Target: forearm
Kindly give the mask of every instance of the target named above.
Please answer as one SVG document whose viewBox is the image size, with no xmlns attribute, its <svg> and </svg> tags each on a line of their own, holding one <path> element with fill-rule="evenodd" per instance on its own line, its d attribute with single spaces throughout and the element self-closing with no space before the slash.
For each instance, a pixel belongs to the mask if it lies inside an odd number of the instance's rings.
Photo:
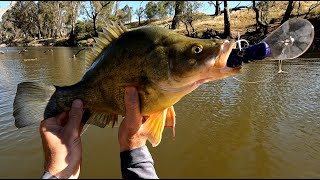
<svg viewBox="0 0 320 180">
<path fill-rule="evenodd" d="M 124 179 L 133 178 L 154 179 L 158 179 L 154 166 L 154 163 L 151 155 L 149 151 L 148 150 L 147 146 L 143 146 L 139 148 L 138 148 L 128 151 L 124 151 L 120 153 L 121 162 L 121 166 L 122 176 Z"/>
</svg>

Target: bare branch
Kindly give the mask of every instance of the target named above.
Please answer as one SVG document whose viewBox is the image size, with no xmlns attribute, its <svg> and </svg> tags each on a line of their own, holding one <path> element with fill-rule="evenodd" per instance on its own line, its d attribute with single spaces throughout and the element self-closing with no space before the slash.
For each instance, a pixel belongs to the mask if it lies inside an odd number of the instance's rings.
<svg viewBox="0 0 320 180">
<path fill-rule="evenodd" d="M 301 5 L 301 1 L 298 1 L 297 15 L 297 18 L 300 17 L 300 11 Z"/>
<path fill-rule="evenodd" d="M 142 0 L 139 6 L 140 7 L 138 8 L 143 7 L 141 6 L 143 2 Z M 141 14 L 146 10 L 144 9 L 142 9 L 141 12 Z"/>
<path fill-rule="evenodd" d="M 88 17 L 92 19 L 93 17 L 93 15 L 92 17 L 83 3 L 82 6 L 82 7 L 85 11 Z"/>
<path fill-rule="evenodd" d="M 92 1 L 90 1 L 90 4 L 91 8 L 90 6 L 92 18 L 94 18 L 95 14 L 96 9 L 95 6 L 94 6 Z M 93 11 L 94 9 L 95 11 Z"/>
<path fill-rule="evenodd" d="M 311 5 L 308 10 L 308 11 L 304 17 L 304 19 L 306 19 L 308 15 L 309 15 L 311 11 L 320 5 L 320 3 L 318 0 L 316 3 Z"/>
<path fill-rule="evenodd" d="M 231 9 L 236 9 L 241 3 L 241 1 L 239 1 L 238 5 Z"/>
<path fill-rule="evenodd" d="M 100 4 L 102 5 L 101 9 L 102 9 L 111 3 L 111 1 L 109 1 L 105 4 Z"/>
</svg>

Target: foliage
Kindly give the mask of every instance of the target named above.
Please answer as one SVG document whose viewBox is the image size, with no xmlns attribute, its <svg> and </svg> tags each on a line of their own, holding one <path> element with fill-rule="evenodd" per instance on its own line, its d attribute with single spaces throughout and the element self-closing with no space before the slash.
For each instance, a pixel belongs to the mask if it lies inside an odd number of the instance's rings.
<svg viewBox="0 0 320 180">
<path fill-rule="evenodd" d="M 156 16 L 161 19 L 165 18 L 169 15 L 173 16 L 172 15 L 172 14 L 174 7 L 175 4 L 174 1 L 158 1 L 156 4 L 157 7 Z"/>
<path fill-rule="evenodd" d="M 201 18 L 204 14 L 198 12 L 200 7 L 203 5 L 200 2 L 196 1 L 186 1 L 184 12 L 184 13 L 182 16 L 181 20 L 184 24 L 188 34 L 188 36 L 197 37 L 197 33 L 194 26 L 194 22 Z"/>
<path fill-rule="evenodd" d="M 77 41 L 81 40 L 86 39 L 93 36 L 94 35 L 93 32 L 93 26 L 92 22 L 86 20 L 84 21 L 78 21 L 75 26 L 75 31 L 76 39 Z"/>
<path fill-rule="evenodd" d="M 150 19 L 148 20 L 155 18 L 157 14 L 157 4 L 155 2 L 149 1 L 146 5 L 145 10 L 145 14 L 146 18 Z"/>
<path fill-rule="evenodd" d="M 138 16 L 139 26 L 153 22 L 157 19 L 161 20 L 160 24 L 184 33 L 186 29 L 188 35 L 192 37 L 198 37 L 197 33 L 201 34 L 206 28 L 205 26 L 215 30 L 225 25 L 220 15 L 214 16 L 206 16 L 207 19 L 213 18 L 215 20 L 203 26 L 198 26 L 205 23 L 199 20 L 205 15 L 198 12 L 201 6 L 201 1 L 150 1 L 144 7 L 142 1 L 138 2 L 141 5 L 135 10 L 127 5 L 119 9 L 119 1 L 16 1 L 16 3 L 12 3 L 12 8 L 6 11 L 3 15 L 0 24 L 0 43 L 32 42 L 43 41 L 46 39 L 69 39 L 65 42 L 69 45 L 76 45 L 78 41 L 84 40 L 96 36 L 98 31 L 102 31 L 105 21 L 112 20 L 116 21 L 119 20 L 127 24 L 128 27 L 138 26 L 138 22 L 131 22 L 134 15 Z M 283 7 L 275 7 L 275 1 L 252 1 L 252 7 L 248 8 L 248 15 L 244 18 L 235 18 L 238 12 L 234 12 L 230 9 L 232 20 L 230 26 L 233 31 L 242 30 L 244 26 L 249 28 L 248 22 L 250 21 L 249 14 L 251 15 L 251 19 L 256 21 L 249 27 L 253 28 L 256 23 L 256 32 L 266 35 L 273 30 L 280 20 L 295 16 L 308 19 L 319 18 L 319 13 L 320 1 L 290 1 L 282 2 Z M 222 1 L 209 1 L 210 5 L 215 6 L 220 5 Z M 179 22 L 183 23 L 185 30 L 178 30 Z M 143 17 L 147 17 L 148 21 L 140 22 Z M 221 11 L 216 8 L 219 13 Z"/>
<path fill-rule="evenodd" d="M 121 19 L 122 21 L 127 22 L 131 22 L 132 18 L 132 16 L 133 8 L 128 6 L 127 4 L 126 6 L 123 6 L 125 7 L 121 9 L 124 15 L 123 16 Z"/>
<path fill-rule="evenodd" d="M 67 1 L 18 1 L 14 6 L 3 15 L 2 20 L 2 28 L 4 32 L 1 37 L 3 42 L 9 42 L 19 38 L 23 38 L 28 39 L 32 38 L 36 39 L 45 38 L 56 38 L 67 37 L 73 29 L 75 20 L 78 15 L 79 3 L 76 1 L 71 2 Z M 72 9 L 70 12 L 70 7 Z"/>
<path fill-rule="evenodd" d="M 108 19 L 112 16 L 111 12 L 112 13 L 113 6 L 115 1 L 89 1 L 89 5 L 87 1 L 83 1 L 82 5 L 82 9 L 90 20 L 92 20 L 93 24 L 94 32 L 94 36 L 97 37 L 98 35 L 97 23 L 104 23 L 105 18 L 106 19 Z"/>
</svg>

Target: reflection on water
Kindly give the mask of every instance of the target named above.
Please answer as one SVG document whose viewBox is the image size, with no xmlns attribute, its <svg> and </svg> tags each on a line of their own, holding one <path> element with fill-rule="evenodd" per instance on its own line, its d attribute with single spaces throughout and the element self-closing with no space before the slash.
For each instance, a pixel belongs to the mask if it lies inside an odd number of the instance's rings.
<svg viewBox="0 0 320 180">
<path fill-rule="evenodd" d="M 297 59 L 284 62 L 283 69 L 288 74 L 278 74 L 278 63 L 274 61 L 263 61 L 247 64 L 240 75 L 222 80 L 205 84 L 178 102 L 175 107 L 177 121 L 176 130 L 176 137 L 174 141 L 170 130 L 165 130 L 162 141 L 159 146 L 155 148 L 149 147 L 154 159 L 157 172 L 160 178 L 319 178 L 320 156 L 320 93 L 320 59 Z M 72 56 L 79 48 L 53 48 L 53 52 L 42 53 L 48 48 L 33 48 L 21 55 L 17 54 L 21 48 L 5 48 L 1 50 L 7 53 L 0 57 L 0 178 L 39 178 L 42 172 L 43 155 L 37 124 L 27 128 L 16 129 L 12 115 L 12 106 L 17 84 L 24 81 L 44 81 L 58 85 L 72 84 L 80 80 L 84 71 L 84 60 L 80 57 L 73 60 Z M 121 178 L 117 134 L 117 129 L 90 126 L 83 135 L 83 163 L 80 178 Z M 257 83 L 243 83 L 242 81 L 253 82 Z"/>
</svg>

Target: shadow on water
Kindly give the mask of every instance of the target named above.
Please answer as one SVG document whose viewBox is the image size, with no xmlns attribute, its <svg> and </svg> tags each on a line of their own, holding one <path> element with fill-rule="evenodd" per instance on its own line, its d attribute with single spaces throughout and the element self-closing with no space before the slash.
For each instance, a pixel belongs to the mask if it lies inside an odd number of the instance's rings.
<svg viewBox="0 0 320 180">
<path fill-rule="evenodd" d="M 162 141 L 158 147 L 154 148 L 148 145 L 154 159 L 157 172 L 160 178 L 319 178 L 320 156 L 320 93 L 320 59 L 296 59 L 283 62 L 283 69 L 288 74 L 278 74 L 278 61 L 261 61 L 248 64 L 244 67 L 240 75 L 222 80 L 204 84 L 175 105 L 177 123 L 176 128 L 176 137 L 173 141 L 171 130 L 165 129 Z M 0 56 L 0 178 L 38 178 L 42 173 L 43 154 L 37 125 L 20 129 L 15 128 L 12 113 L 12 105 L 18 83 L 25 81 L 42 81 L 58 85 L 72 84 L 80 80 L 84 72 L 84 65 L 83 54 L 75 59 L 71 57 L 80 48 L 50 47 L 53 51 L 44 53 L 49 47 L 30 48 L 19 56 L 18 52 L 22 48 L 15 48 L 1 49 L 7 53 Z M 100 128 L 90 125 L 88 129 L 83 135 L 83 163 L 80 178 L 121 178 L 119 152 L 117 137 L 117 128 Z M 252 82 L 258 83 L 245 83 L 241 81 Z"/>
</svg>

